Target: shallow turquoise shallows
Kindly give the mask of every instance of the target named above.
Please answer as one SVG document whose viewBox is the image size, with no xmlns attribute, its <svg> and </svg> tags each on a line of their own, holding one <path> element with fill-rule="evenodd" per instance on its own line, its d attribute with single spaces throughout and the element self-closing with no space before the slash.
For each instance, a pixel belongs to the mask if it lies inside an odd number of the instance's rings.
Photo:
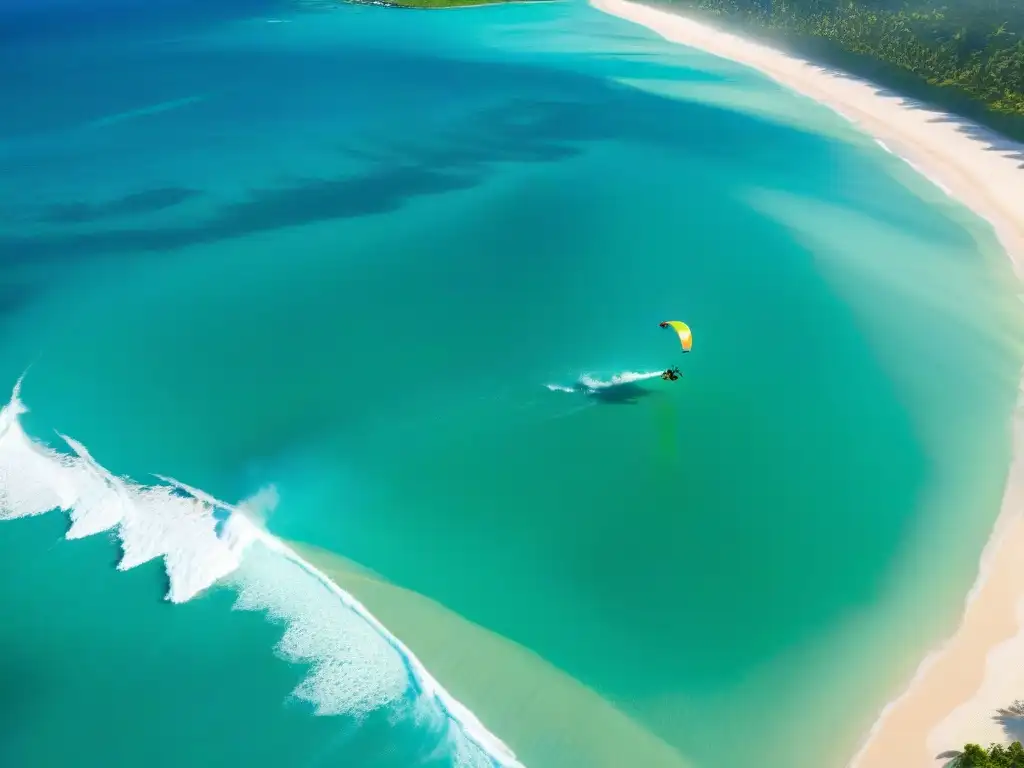
<svg viewBox="0 0 1024 768">
<path fill-rule="evenodd" d="M 521 764 L 534 768 L 837 768 L 929 648 L 954 626 L 1001 499 L 1021 354 L 1020 315 L 1007 262 L 987 227 L 839 117 L 744 68 L 677 45 L 577 2 L 427 12 L 245 0 L 210 5 L 177 0 L 153 10 L 122 5 L 1 12 L 0 81 L 5 103 L 0 126 L 0 385 L 21 393 L 0 418 L 0 708 L 0 766 L 205 766 L 403 768 Z M 319 546 L 318 569 L 362 575 L 343 584 L 367 609 L 327 586 L 282 540 Z M 687 356 L 661 320 L 688 322 L 695 342 Z M 234 503 L 264 498 L 265 534 Z M 683 373 L 675 383 L 651 375 L 673 365 Z M 489 676 L 468 673 L 471 657 Z"/>
</svg>

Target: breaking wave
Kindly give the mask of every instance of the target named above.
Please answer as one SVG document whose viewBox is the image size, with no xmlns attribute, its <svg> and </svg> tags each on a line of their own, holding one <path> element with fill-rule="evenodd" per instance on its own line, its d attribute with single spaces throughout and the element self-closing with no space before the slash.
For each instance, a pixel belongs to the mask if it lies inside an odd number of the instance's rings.
<svg viewBox="0 0 1024 768">
<path fill-rule="evenodd" d="M 553 384 L 545 384 L 546 388 L 551 391 L 569 393 L 585 393 L 592 394 L 599 391 L 622 386 L 660 377 L 664 372 L 660 370 L 641 372 L 627 371 L 613 375 L 607 380 L 599 378 L 591 374 L 582 374 L 573 385 Z"/>
<path fill-rule="evenodd" d="M 160 482 L 149 485 L 114 476 L 95 460 L 80 442 L 60 434 L 69 452 L 54 450 L 29 437 L 18 418 L 28 411 L 20 399 L 20 380 L 9 401 L 0 411 L 0 521 L 36 515 L 59 509 L 69 514 L 68 540 L 115 530 L 123 553 L 117 569 L 126 570 L 162 557 L 169 584 L 166 600 L 185 603 L 216 583 L 232 587 L 237 594 L 234 610 L 262 611 L 270 618 L 284 621 L 286 629 L 275 651 L 288 661 L 309 664 L 310 672 L 291 695 L 310 703 L 318 715 L 363 715 L 385 707 L 410 708 L 417 718 L 443 717 L 448 719 L 449 747 L 459 766 L 489 765 L 522 768 L 514 753 L 433 678 L 411 652 L 352 597 L 260 524 L 267 510 L 276 505 L 276 492 L 271 487 L 234 506 L 171 478 L 155 476 Z"/>
</svg>

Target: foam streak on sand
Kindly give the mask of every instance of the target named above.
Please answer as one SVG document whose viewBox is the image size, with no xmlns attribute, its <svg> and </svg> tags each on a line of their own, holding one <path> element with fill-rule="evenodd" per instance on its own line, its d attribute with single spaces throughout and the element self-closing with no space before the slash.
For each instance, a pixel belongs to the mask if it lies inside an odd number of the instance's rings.
<svg viewBox="0 0 1024 768">
<path fill-rule="evenodd" d="M 937 755 L 970 742 L 1006 742 L 1008 733 L 996 718 L 997 710 L 1024 696 L 1024 475 L 1024 414 L 1024 393 L 1013 419 L 1014 460 L 1009 472 L 999 520 L 983 554 L 979 576 L 968 597 L 963 621 L 952 638 L 922 663 L 906 691 L 886 707 L 850 764 L 858 768 L 923 768 L 936 765 Z M 947 193 L 991 223 L 1009 255 L 1018 278 L 1024 275 L 1024 172 L 1021 168 L 1024 147 L 970 122 L 912 102 L 861 79 L 834 73 L 823 67 L 676 14 L 622 0 L 590 0 L 597 9 L 650 28 L 662 37 L 755 68 L 784 86 L 820 102 L 874 137 L 881 148 L 898 156 Z"/>
<path fill-rule="evenodd" d="M 71 522 L 66 538 L 75 539 L 107 531 L 116 531 L 124 554 L 117 567 L 123 571 L 162 557 L 169 582 L 168 601 L 184 603 L 218 582 L 236 588 L 236 609 L 262 611 L 288 625 L 277 650 L 286 660 L 311 664 L 311 673 L 292 694 L 315 705 L 317 713 L 359 715 L 384 707 L 413 706 L 416 714 L 440 714 L 456 724 L 450 745 L 462 766 L 485 764 L 522 768 L 512 752 L 428 673 L 421 663 L 356 600 L 250 517 L 250 508 L 275 496 L 267 490 L 234 507 L 173 479 L 158 476 L 162 484 L 144 485 L 114 476 L 95 461 L 81 443 L 61 435 L 70 452 L 63 453 L 38 443 L 25 433 L 18 418 L 27 410 L 19 398 L 20 381 L 7 405 L 0 410 L 0 521 L 42 514 L 57 509 L 68 511 Z"/>
</svg>

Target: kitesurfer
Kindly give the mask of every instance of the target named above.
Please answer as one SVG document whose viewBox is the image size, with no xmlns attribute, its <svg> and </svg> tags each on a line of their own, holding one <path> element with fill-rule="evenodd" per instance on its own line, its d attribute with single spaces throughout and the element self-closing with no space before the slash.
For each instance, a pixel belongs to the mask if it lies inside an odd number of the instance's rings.
<svg viewBox="0 0 1024 768">
<path fill-rule="evenodd" d="M 660 377 L 664 380 L 669 380 L 674 381 L 678 380 L 679 376 L 681 375 L 678 367 L 674 367 L 666 370 Z"/>
</svg>

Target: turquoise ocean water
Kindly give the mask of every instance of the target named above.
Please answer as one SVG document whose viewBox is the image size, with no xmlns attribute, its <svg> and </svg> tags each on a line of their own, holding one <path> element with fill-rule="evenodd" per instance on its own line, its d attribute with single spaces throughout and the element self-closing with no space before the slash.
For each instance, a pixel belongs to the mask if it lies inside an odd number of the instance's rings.
<svg viewBox="0 0 1024 768">
<path fill-rule="evenodd" d="M 743 68 L 676 45 L 576 2 L 429 13 L 239 0 L 212 5 L 180 1 L 144 9 L 126 4 L 8 8 L 0 17 L 0 131 L 0 383 L 18 394 L 0 417 L 0 616 L 0 764 L 7 766 L 464 766 L 521 763 L 536 768 L 589 765 L 558 719 L 530 718 L 550 694 L 542 680 L 524 702 L 498 683 L 436 672 L 447 694 L 407 655 L 435 629 L 413 622 L 395 639 L 279 542 L 314 543 L 534 654 L 668 746 L 662 766 L 809 768 L 841 764 L 926 650 L 955 624 L 1001 498 L 1021 356 L 1018 301 L 993 234 L 904 164 L 831 113 Z M 684 358 L 658 321 L 683 318 L 694 330 L 694 352 Z M 642 376 L 678 363 L 684 378 L 672 384 Z M 578 732 L 599 742 L 602 726 L 582 716 Z"/>
</svg>

